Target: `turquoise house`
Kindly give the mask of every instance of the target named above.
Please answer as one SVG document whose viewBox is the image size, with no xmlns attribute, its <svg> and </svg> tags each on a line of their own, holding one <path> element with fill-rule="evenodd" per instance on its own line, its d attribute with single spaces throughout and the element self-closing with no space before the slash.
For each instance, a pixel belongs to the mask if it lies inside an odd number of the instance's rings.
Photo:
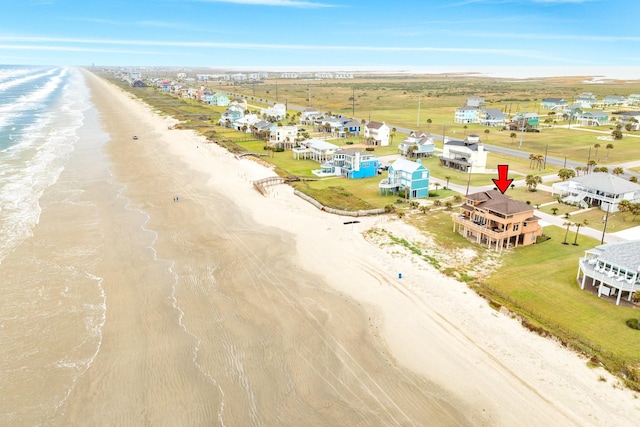
<svg viewBox="0 0 640 427">
<path fill-rule="evenodd" d="M 202 98 L 202 102 L 210 105 L 217 106 L 229 106 L 230 102 L 229 98 L 225 95 L 220 93 L 205 93 Z"/>
<path fill-rule="evenodd" d="M 454 121 L 456 123 L 464 124 L 475 123 L 478 121 L 478 107 L 470 106 L 462 106 L 464 107 L 457 108 L 455 112 Z"/>
<path fill-rule="evenodd" d="M 379 195 L 396 194 L 400 191 L 404 191 L 408 199 L 421 198 L 429 197 L 429 187 L 430 171 L 423 166 L 420 159 L 413 161 L 403 158 L 399 158 L 389 166 L 387 178 L 382 180 L 379 184 Z"/>
</svg>

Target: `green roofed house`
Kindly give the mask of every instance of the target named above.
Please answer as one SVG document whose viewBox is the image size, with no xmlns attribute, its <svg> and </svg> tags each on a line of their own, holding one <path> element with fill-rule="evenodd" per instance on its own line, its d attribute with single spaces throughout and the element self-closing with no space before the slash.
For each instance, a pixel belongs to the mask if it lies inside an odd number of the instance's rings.
<svg viewBox="0 0 640 427">
<path fill-rule="evenodd" d="M 581 290 L 587 285 L 597 287 L 598 297 L 604 296 L 616 296 L 616 305 L 620 304 L 621 296 L 625 293 L 629 302 L 634 292 L 640 291 L 640 241 L 623 242 L 601 245 L 585 251 L 585 256 L 579 259 L 577 278 L 581 284 Z"/>
</svg>

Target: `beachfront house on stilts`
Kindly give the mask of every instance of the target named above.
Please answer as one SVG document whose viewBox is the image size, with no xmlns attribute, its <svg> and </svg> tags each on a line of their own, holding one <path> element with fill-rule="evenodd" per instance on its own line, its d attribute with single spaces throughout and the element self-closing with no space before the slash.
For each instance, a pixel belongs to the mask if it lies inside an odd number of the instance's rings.
<svg viewBox="0 0 640 427">
<path fill-rule="evenodd" d="M 616 296 L 616 305 L 620 304 L 621 298 L 624 292 L 629 302 L 634 292 L 640 292 L 640 240 L 632 241 L 601 245 L 589 250 L 585 251 L 585 256 L 579 259 L 577 278 L 580 282 L 581 289 L 585 289 L 586 285 L 597 287 L 597 296 Z"/>
<path fill-rule="evenodd" d="M 461 207 L 461 212 L 452 215 L 453 225 L 453 231 L 458 232 L 468 239 L 487 246 L 498 251 L 507 248 L 530 245 L 536 243 L 538 237 L 542 235 L 542 228 L 538 222 L 539 218 L 533 214 L 534 209 L 526 203 L 512 199 L 496 190 L 490 190 L 467 195 L 465 203 Z"/>
</svg>

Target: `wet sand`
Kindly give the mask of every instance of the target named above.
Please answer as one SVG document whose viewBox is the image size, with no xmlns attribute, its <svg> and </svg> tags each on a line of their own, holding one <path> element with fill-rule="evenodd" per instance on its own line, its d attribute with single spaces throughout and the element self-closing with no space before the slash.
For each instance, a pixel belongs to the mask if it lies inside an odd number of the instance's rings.
<svg viewBox="0 0 640 427">
<path fill-rule="evenodd" d="M 396 256 L 363 240 L 362 232 L 374 226 L 400 230 L 398 224 L 385 218 L 363 218 L 360 224 L 344 226 L 345 219 L 321 212 L 292 194 L 288 186 L 271 187 L 267 198 L 252 188 L 251 181 L 274 173 L 250 160 L 238 160 L 216 145 L 209 145 L 190 131 L 168 130 L 173 119 L 158 116 L 124 92 L 86 73 L 102 124 L 109 137 L 105 152 L 113 177 L 98 196 L 101 248 L 95 262 L 107 308 L 98 351 L 46 424 L 55 425 L 320 425 L 631 425 L 638 404 L 629 393 L 597 380 L 602 370 L 589 370 L 581 359 L 553 342 L 525 332 L 515 320 L 495 312 L 461 283 L 455 282 L 404 256 Z M 56 218 L 43 215 L 45 223 Z"/>
</svg>

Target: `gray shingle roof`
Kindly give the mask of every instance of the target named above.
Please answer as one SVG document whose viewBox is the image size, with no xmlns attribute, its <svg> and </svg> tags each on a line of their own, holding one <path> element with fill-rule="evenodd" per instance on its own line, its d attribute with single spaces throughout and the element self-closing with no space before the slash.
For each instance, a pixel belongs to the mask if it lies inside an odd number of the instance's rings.
<svg viewBox="0 0 640 427">
<path fill-rule="evenodd" d="M 583 186 L 595 190 L 613 194 L 622 194 L 632 192 L 640 191 L 640 185 L 631 182 L 611 174 L 604 172 L 595 173 L 584 175 L 579 177 L 571 178 L 571 181 L 578 183 Z"/>
<path fill-rule="evenodd" d="M 600 253 L 598 256 L 601 260 L 615 264 L 629 271 L 640 271 L 640 240 L 636 241 L 622 242 L 597 246 L 593 251 Z"/>
</svg>

